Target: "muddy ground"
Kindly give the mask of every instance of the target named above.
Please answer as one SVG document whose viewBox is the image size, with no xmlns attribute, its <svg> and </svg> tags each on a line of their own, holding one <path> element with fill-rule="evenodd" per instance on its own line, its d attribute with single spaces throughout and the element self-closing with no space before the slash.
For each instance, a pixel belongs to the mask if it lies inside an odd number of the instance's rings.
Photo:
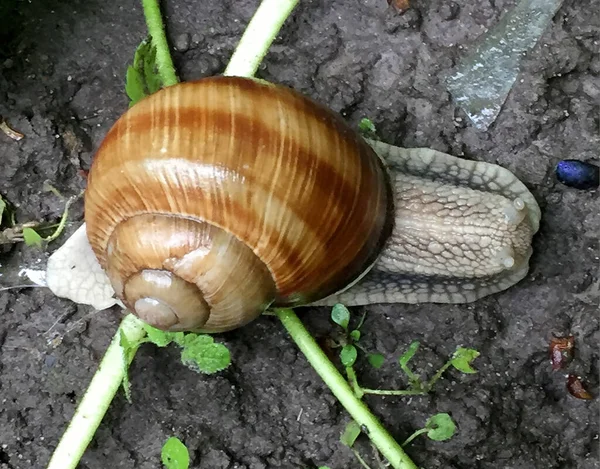
<svg viewBox="0 0 600 469">
<path fill-rule="evenodd" d="M 535 242 L 530 275 L 516 287 L 469 305 L 398 305 L 369 307 L 363 330 L 364 345 L 389 357 L 382 370 L 375 371 L 362 359 L 357 368 L 365 387 L 404 387 L 407 382 L 393 360 L 415 339 L 423 342 L 413 366 L 430 375 L 459 344 L 480 350 L 476 376 L 450 371 L 429 397 L 365 399 L 393 435 L 401 441 L 437 412 L 449 412 L 459 427 L 454 438 L 442 443 L 417 438 L 407 451 L 424 468 L 598 469 L 598 400 L 577 400 L 565 390 L 565 372 L 552 372 L 546 351 L 552 334 L 576 336 L 576 357 L 569 370 L 584 377 L 594 395 L 598 394 L 598 236 L 600 225 L 598 194 L 568 188 L 555 181 L 553 166 L 564 157 L 597 161 L 600 154 L 599 119 L 600 87 L 600 18 L 597 0 L 566 0 L 536 48 L 524 60 L 523 71 L 498 120 L 487 132 L 475 130 L 451 100 L 442 80 L 457 62 L 515 1 L 412 1 L 412 8 L 402 15 L 382 1 L 302 1 L 261 66 L 261 77 L 295 87 L 339 111 L 354 125 L 365 115 L 373 120 L 383 141 L 404 146 L 427 146 L 468 158 L 496 162 L 512 170 L 533 191 L 543 211 L 543 221 Z M 217 338 L 231 349 L 233 364 L 217 376 L 199 376 L 178 363 L 177 348 L 142 347 L 131 369 L 133 405 L 118 395 L 81 463 L 81 468 L 158 468 L 161 444 L 171 435 L 179 436 L 191 450 L 194 468 L 361 468 L 353 454 L 338 441 L 348 418 L 274 318 L 264 317 L 244 329 Z M 80 169 L 87 169 L 104 134 L 127 107 L 124 85 L 125 70 L 146 30 L 139 2 L 67 1 L 32 2 L 4 0 L 0 6 L 0 114 L 27 136 L 17 143 L 0 134 L 0 193 L 16 207 L 16 222 L 58 220 L 65 201 L 44 188 L 47 180 L 66 197 L 79 194 L 86 185 Z M 97 313 L 53 296 L 44 288 L 26 288 L 0 292 L 0 469 L 44 468 L 120 320 L 120 310 Z M 221 73 L 258 1 L 166 1 L 169 34 L 180 76 L 186 80 Z M 19 267 L 42 264 L 48 253 L 18 244 L 1 256 L 3 286 L 18 284 Z M 309 330 L 322 337 L 333 332 L 326 310 L 301 310 Z M 83 218 L 81 200 L 73 208 L 67 232 L 73 232 Z M 374 465 L 366 439 L 361 439 L 357 449 Z M 61 244 L 60 239 L 49 246 L 49 253 Z"/>
</svg>

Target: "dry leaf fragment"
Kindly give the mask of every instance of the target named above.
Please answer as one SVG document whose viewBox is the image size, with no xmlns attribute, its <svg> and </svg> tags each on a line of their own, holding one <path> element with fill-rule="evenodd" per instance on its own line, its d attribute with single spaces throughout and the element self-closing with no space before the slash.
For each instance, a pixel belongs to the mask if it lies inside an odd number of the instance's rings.
<svg viewBox="0 0 600 469">
<path fill-rule="evenodd" d="M 16 141 L 18 141 L 24 138 L 24 134 L 21 133 L 11 128 L 4 119 L 1 119 L 0 124 L 0 129 L 4 133 L 10 138 Z"/>
</svg>

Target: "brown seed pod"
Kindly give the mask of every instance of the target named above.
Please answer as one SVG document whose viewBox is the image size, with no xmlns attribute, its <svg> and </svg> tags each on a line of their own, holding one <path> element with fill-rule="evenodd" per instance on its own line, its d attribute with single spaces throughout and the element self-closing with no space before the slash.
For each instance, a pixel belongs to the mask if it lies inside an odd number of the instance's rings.
<svg viewBox="0 0 600 469">
<path fill-rule="evenodd" d="M 588 400 L 593 399 L 593 395 L 585 388 L 583 383 L 580 377 L 573 374 L 569 374 L 567 378 L 567 388 L 570 394 L 575 397 L 579 399 Z"/>
<path fill-rule="evenodd" d="M 549 347 L 550 358 L 553 370 L 557 371 L 563 369 L 572 361 L 574 352 L 574 346 L 575 340 L 573 335 L 566 337 L 556 337 L 552 338 Z"/>
</svg>

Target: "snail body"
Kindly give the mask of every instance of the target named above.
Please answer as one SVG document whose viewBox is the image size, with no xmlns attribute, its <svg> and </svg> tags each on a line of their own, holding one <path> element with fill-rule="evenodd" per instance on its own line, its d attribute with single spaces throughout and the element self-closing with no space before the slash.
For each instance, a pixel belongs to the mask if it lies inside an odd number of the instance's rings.
<svg viewBox="0 0 600 469">
<path fill-rule="evenodd" d="M 89 174 L 85 202 L 87 239 L 116 294 L 131 311 L 153 326 L 167 330 L 223 331 L 242 326 L 271 306 L 294 306 L 342 301 L 349 305 L 373 302 L 467 302 L 507 287 L 521 279 L 527 271 L 531 239 L 539 224 L 539 208 L 525 186 L 507 171 L 494 165 L 463 160 L 430 150 L 404 150 L 377 142 L 366 142 L 335 113 L 288 88 L 248 78 L 212 77 L 163 89 L 133 106 L 114 124 L 97 152 Z"/>
</svg>

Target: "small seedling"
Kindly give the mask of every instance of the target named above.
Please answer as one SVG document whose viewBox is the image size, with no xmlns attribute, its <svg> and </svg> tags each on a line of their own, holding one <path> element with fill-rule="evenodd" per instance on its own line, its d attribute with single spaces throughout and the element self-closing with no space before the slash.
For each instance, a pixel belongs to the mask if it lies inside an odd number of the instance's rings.
<svg viewBox="0 0 600 469">
<path fill-rule="evenodd" d="M 47 224 L 33 221 L 19 224 L 15 224 L 14 211 L 9 213 L 7 204 L 0 196 L 0 225 L 2 222 L 3 217 L 10 216 L 10 220 L 7 227 L 0 231 L 0 244 L 13 244 L 23 242 L 28 246 L 33 247 L 42 247 L 43 243 L 48 243 L 58 238 L 63 232 L 68 216 L 69 207 L 75 199 L 71 198 L 66 201 L 64 211 L 58 224 Z M 44 237 L 39 233 L 44 233 L 52 230 L 49 235 Z"/>
<path fill-rule="evenodd" d="M 360 132 L 364 137 L 369 138 L 377 138 L 376 132 L 376 128 L 374 124 L 371 120 L 367 118 L 363 118 L 360 122 L 358 127 Z"/>
<path fill-rule="evenodd" d="M 358 353 L 357 348 L 367 354 L 368 361 L 373 367 L 378 369 L 383 365 L 385 358 L 381 353 L 371 353 L 365 350 L 359 342 L 361 335 L 360 329 L 365 321 L 366 313 L 362 316 L 356 328 L 349 328 L 350 322 L 350 313 L 347 307 L 341 304 L 337 304 L 332 307 L 331 317 L 332 321 L 339 325 L 343 329 L 344 335 L 335 340 L 332 347 L 342 347 L 340 354 L 340 358 L 343 365 L 347 367 L 352 367 L 355 363 Z"/>
<path fill-rule="evenodd" d="M 208 335 L 191 333 L 175 332 L 166 332 L 144 324 L 146 336 L 135 341 L 131 341 L 122 332 L 120 342 L 124 355 L 125 363 L 130 363 L 141 344 L 150 343 L 162 348 L 174 343 L 182 347 L 181 360 L 184 365 L 193 370 L 205 374 L 213 374 L 227 368 L 231 362 L 230 352 L 225 345 L 214 342 L 214 338 Z M 127 371 L 128 366 L 125 366 L 124 373 L 123 386 L 127 399 L 131 402 L 130 387 Z"/>
<path fill-rule="evenodd" d="M 331 319 L 343 329 L 344 335 L 335 341 L 332 347 L 341 347 L 340 359 L 345 368 L 348 380 L 358 398 L 362 398 L 364 394 L 393 395 L 427 395 L 445 371 L 451 366 L 464 373 L 471 374 L 477 372 L 471 366 L 471 362 L 479 356 L 479 352 L 473 349 L 459 347 L 452 356 L 434 375 L 430 380 L 424 381 L 407 366 L 416 353 L 420 345 L 418 341 L 412 342 L 407 350 L 399 357 L 398 362 L 400 367 L 408 377 L 409 384 L 407 389 L 399 390 L 367 389 L 359 385 L 354 367 L 358 354 L 357 348 L 364 351 L 367 355 L 370 364 L 376 368 L 380 368 L 386 359 L 381 353 L 367 353 L 358 342 L 361 336 L 360 328 L 364 322 L 365 317 L 364 313 L 356 329 L 350 329 L 350 312 L 343 304 L 335 304 L 331 312 Z"/>
<path fill-rule="evenodd" d="M 368 389 L 360 386 L 354 368 L 358 353 L 358 349 L 365 351 L 358 343 L 361 337 L 360 327 L 364 324 L 365 313 L 360 320 L 358 326 L 354 329 L 350 327 L 351 319 L 350 311 L 343 304 L 337 304 L 332 307 L 331 320 L 343 329 L 343 336 L 335 341 L 333 346 L 341 347 L 340 359 L 345 368 L 348 382 L 357 398 L 361 399 L 366 394 L 393 395 L 423 395 L 429 393 L 437 381 L 450 366 L 466 374 L 477 373 L 470 364 L 479 354 L 477 350 L 459 347 L 450 358 L 434 375 L 430 380 L 424 381 L 407 366 L 417 352 L 420 345 L 419 341 L 413 341 L 408 348 L 398 359 L 398 364 L 408 378 L 409 384 L 407 389 L 397 390 Z M 426 426 L 422 429 L 418 430 L 405 441 L 404 446 L 421 434 L 426 433 L 432 440 L 441 441 L 451 438 L 455 431 L 455 425 L 448 414 L 441 413 L 433 416 L 426 422 Z M 363 431 L 360 425 L 352 419 L 346 426 L 339 440 L 351 449 L 363 467 L 370 467 L 353 447 L 356 440 Z M 376 368 L 381 367 L 385 360 L 382 354 L 368 354 L 369 363 Z"/>
<path fill-rule="evenodd" d="M 399 357 L 398 361 L 399 365 L 409 379 L 409 384 L 408 391 L 412 394 L 426 394 L 430 392 L 434 385 L 448 368 L 452 366 L 459 371 L 466 374 L 473 374 L 477 372 L 471 365 L 472 361 L 480 355 L 478 350 L 459 347 L 457 349 L 446 363 L 438 369 L 434 376 L 427 381 L 423 381 L 420 376 L 414 373 L 408 366 L 409 361 L 413 358 L 420 345 L 419 341 L 413 341 L 410 345 L 406 352 Z"/>
<path fill-rule="evenodd" d="M 409 437 L 405 441 L 401 446 L 406 446 L 417 437 L 422 434 L 426 433 L 431 440 L 438 441 L 444 441 L 450 439 L 455 434 L 456 426 L 449 414 L 445 413 L 439 413 L 429 418 L 426 422 L 425 427 L 416 431 Z"/>
<path fill-rule="evenodd" d="M 162 448 L 161 457 L 162 462 L 166 469 L 188 469 L 190 461 L 188 448 L 176 437 L 170 437 L 165 443 Z"/>
</svg>

